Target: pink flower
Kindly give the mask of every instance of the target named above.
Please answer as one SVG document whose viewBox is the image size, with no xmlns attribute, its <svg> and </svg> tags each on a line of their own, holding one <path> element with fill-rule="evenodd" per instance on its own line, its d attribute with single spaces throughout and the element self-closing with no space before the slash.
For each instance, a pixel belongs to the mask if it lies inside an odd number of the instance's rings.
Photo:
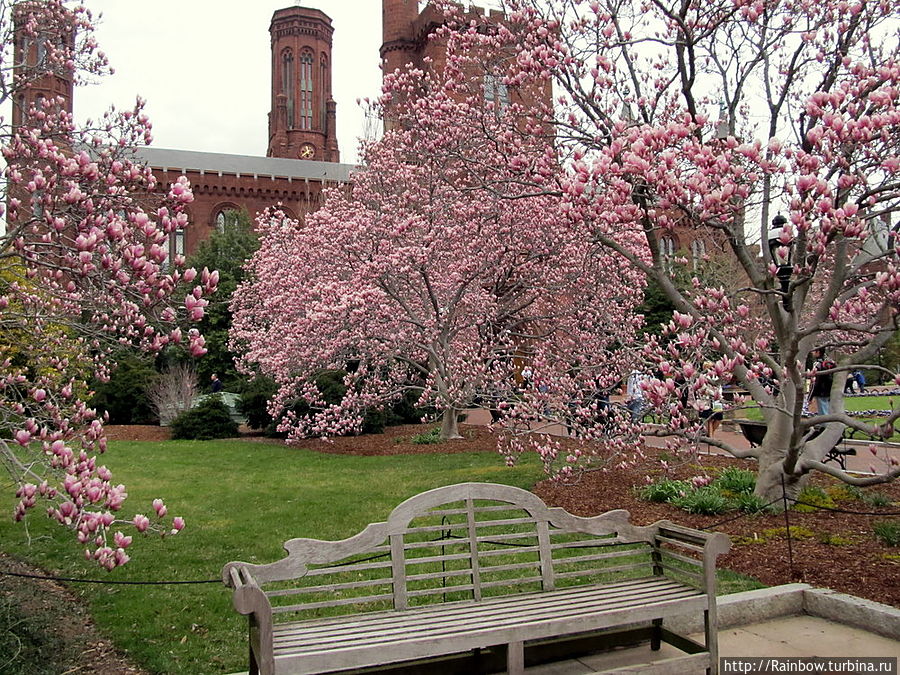
<svg viewBox="0 0 900 675">
<path fill-rule="evenodd" d="M 173 519 L 173 532 L 177 532 L 182 530 L 185 526 L 185 522 L 182 517 L 178 516 Z"/>
<path fill-rule="evenodd" d="M 134 515 L 133 522 L 134 527 L 140 532 L 143 533 L 148 529 L 150 523 L 149 519 L 145 516 L 141 514 Z"/>
<path fill-rule="evenodd" d="M 167 512 L 167 509 L 162 499 L 154 499 L 152 505 L 156 512 L 158 517 L 161 518 L 165 516 Z"/>
</svg>

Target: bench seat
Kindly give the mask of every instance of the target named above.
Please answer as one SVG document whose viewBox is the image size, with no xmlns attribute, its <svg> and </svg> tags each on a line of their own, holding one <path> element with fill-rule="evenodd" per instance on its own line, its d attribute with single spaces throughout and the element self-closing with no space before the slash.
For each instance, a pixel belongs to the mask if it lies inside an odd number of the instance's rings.
<svg viewBox="0 0 900 675">
<path fill-rule="evenodd" d="M 309 673 L 378 665 L 390 654 L 391 660 L 411 660 L 470 650 L 596 630 L 693 611 L 701 612 L 707 609 L 707 597 L 698 590 L 663 577 L 638 579 L 597 587 L 582 587 L 518 596 L 507 596 L 475 602 L 450 603 L 413 609 L 400 613 L 392 611 L 278 625 L 274 630 L 274 656 L 278 672 Z"/>
</svg>

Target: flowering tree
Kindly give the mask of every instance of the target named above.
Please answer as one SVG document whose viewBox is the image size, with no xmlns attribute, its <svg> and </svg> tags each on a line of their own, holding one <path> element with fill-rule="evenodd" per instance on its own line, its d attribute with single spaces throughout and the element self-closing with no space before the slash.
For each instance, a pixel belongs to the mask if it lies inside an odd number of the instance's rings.
<svg viewBox="0 0 900 675">
<path fill-rule="evenodd" d="M 900 71 L 896 3 L 886 1 L 668 0 L 505 0 L 506 23 L 471 18 L 446 30 L 450 68 L 464 74 L 487 53 L 506 54 L 504 84 L 512 88 L 553 81 L 559 100 L 544 122 L 553 126 L 563 160 L 553 179 L 534 184 L 536 190 L 553 185 L 564 200 L 571 227 L 580 228 L 584 241 L 604 247 L 655 281 L 677 308 L 663 335 L 644 344 L 645 363 L 657 376 L 648 382 L 646 395 L 667 418 L 666 425 L 648 432 L 669 437 L 675 445 L 705 442 L 760 461 L 756 493 L 766 501 L 798 491 L 809 472 L 822 471 L 859 485 L 888 481 L 900 472 L 887 456 L 873 463 L 873 477 L 854 477 L 822 461 L 847 427 L 881 438 L 891 436 L 900 409 L 876 426 L 846 413 L 842 388 L 847 373 L 869 361 L 897 330 L 900 275 L 898 268 L 897 211 L 900 204 Z M 746 451 L 702 434 L 686 410 L 713 385 L 736 384 L 760 407 L 769 431 L 760 447 Z M 673 261 L 663 242 L 677 232 L 717 240 L 741 270 L 737 288 L 706 285 L 698 279 L 685 290 L 673 282 Z M 829 411 L 804 415 L 805 387 L 814 375 L 833 376 Z M 816 347 L 826 348 L 836 361 L 827 372 L 811 372 L 808 357 Z M 623 231 L 641 238 L 641 247 L 622 246 Z"/>
<path fill-rule="evenodd" d="M 256 368 L 277 380 L 280 389 L 269 406 L 274 416 L 287 412 L 280 427 L 295 437 L 359 431 L 363 410 L 389 402 L 411 389 L 442 412 L 442 437 L 458 437 L 457 412 L 477 404 L 531 428 L 559 420 L 571 411 L 562 392 L 597 388 L 597 382 L 616 377 L 625 353 L 613 357 L 610 346 L 631 340 L 637 323 L 627 312 L 638 299 L 639 274 L 573 234 L 556 198 L 521 190 L 519 175 L 538 176 L 553 159 L 553 151 L 543 139 L 510 133 L 518 121 L 436 81 L 416 71 L 391 78 L 384 104 L 393 128 L 381 141 L 365 148 L 365 168 L 354 175 L 350 187 L 329 192 L 325 206 L 300 224 L 276 214 L 263 215 L 257 223 L 263 240 L 249 267 L 249 279 L 235 292 L 233 341 L 247 369 Z M 324 368 L 345 370 L 347 394 L 338 405 L 325 406 L 314 379 Z M 300 398 L 316 408 L 316 414 L 298 418 L 289 409 Z M 558 449 L 544 437 L 539 444 L 548 463 L 556 462 Z M 509 156 L 529 156 L 528 167 L 510 168 Z M 511 454 L 529 437 L 509 435 Z M 602 367 L 582 368 L 602 355 L 609 355 Z M 535 375 L 523 382 L 520 372 L 526 362 Z M 472 128 L 481 128 L 492 140 L 472 136 Z M 632 283 L 609 283 L 616 274 Z"/>
<path fill-rule="evenodd" d="M 0 76 L 0 97 L 26 106 L 18 126 L 2 125 L 2 151 L 6 164 L 3 186 L 6 206 L 6 229 L 0 241 L 0 370 L 0 458 L 17 485 L 16 520 L 40 504 L 54 520 L 73 530 L 88 557 L 109 570 L 127 561 L 131 537 L 119 530 L 126 491 L 98 459 L 106 447 L 102 423 L 84 401 L 89 396 L 86 381 L 93 374 L 102 378 L 109 374 L 112 353 L 126 344 L 155 353 L 167 345 L 184 341 L 195 356 L 204 353 L 203 339 L 194 328 L 183 335 L 178 318 L 200 320 L 207 295 L 215 290 L 217 274 L 181 268 L 183 260 L 168 261 L 168 234 L 187 224 L 184 208 L 193 198 L 184 178 L 170 186 L 164 199 L 156 196 L 157 186 L 149 168 L 129 161 L 129 148 L 150 141 L 150 125 L 139 101 L 133 110 L 108 113 L 100 123 L 79 130 L 59 99 L 28 100 L 25 96 L 40 78 L 59 75 L 72 80 L 104 73 L 105 61 L 91 37 L 91 15 L 82 8 L 68 9 L 58 0 L 0 4 L 0 32 L 4 37 Z M 141 513 L 130 520 L 139 532 L 160 528 L 174 532 L 184 527 L 181 517 L 164 526 L 167 509 L 161 500 L 154 500 L 155 525 Z M 8 52 L 14 15 L 22 58 L 13 62 Z M 179 281 L 196 282 L 186 297 L 176 298 L 173 294 Z"/>
</svg>

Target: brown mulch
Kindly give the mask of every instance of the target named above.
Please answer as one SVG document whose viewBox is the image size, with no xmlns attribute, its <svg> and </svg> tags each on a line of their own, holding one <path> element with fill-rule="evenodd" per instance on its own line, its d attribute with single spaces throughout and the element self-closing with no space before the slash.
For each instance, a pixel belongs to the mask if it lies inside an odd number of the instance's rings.
<svg viewBox="0 0 900 675">
<path fill-rule="evenodd" d="M 16 666 L 24 659 L 39 659 L 44 673 L 51 663 L 70 673 L 101 675 L 140 675 L 147 672 L 129 663 L 109 642 L 101 639 L 85 605 L 73 591 L 54 581 L 5 575 L 0 575 L 0 606 L 4 613 L 5 623 L 0 627 L 18 637 L 5 642 L 14 653 L 0 654 L 0 672 L 21 672 Z M 0 566 L 7 573 L 43 576 L 45 572 L 0 552 Z"/>
</svg>

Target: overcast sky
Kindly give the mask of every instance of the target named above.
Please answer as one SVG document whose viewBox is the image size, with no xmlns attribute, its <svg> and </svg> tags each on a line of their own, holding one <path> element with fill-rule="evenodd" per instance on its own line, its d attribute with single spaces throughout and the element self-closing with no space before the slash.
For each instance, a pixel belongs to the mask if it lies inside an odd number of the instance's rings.
<svg viewBox="0 0 900 675">
<path fill-rule="evenodd" d="M 298 4 L 290 0 L 154 0 L 145 3 L 126 0 L 84 0 L 84 4 L 102 17 L 97 29 L 97 40 L 116 72 L 95 84 L 76 88 L 74 103 L 75 119 L 96 118 L 113 103 L 118 108 L 130 107 L 138 95 L 145 97 L 154 132 L 154 147 L 265 156 L 267 145 L 267 116 L 270 109 L 270 52 L 269 23 L 275 10 Z M 342 162 L 354 163 L 358 139 L 364 132 L 364 115 L 355 100 L 378 95 L 380 88 L 379 49 L 381 42 L 381 2 L 377 0 L 304 0 L 301 5 L 320 9 L 331 17 L 335 30 L 333 48 L 333 93 L 337 103 L 338 138 Z"/>
</svg>

